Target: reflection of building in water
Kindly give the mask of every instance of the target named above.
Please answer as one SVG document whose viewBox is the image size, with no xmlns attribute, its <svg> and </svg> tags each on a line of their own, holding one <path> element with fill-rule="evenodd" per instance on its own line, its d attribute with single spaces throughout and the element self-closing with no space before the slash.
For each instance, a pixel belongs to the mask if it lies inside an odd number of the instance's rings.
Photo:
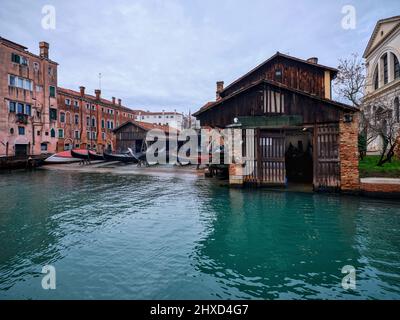
<svg viewBox="0 0 400 320">
<path fill-rule="evenodd" d="M 226 211 L 221 210 L 222 203 L 215 204 L 216 219 L 213 220 L 209 235 L 201 241 L 196 253 L 197 268 L 202 272 L 210 275 L 225 286 L 237 289 L 243 298 L 248 296 L 264 298 L 292 297 L 302 298 L 302 287 L 319 289 L 315 293 L 340 289 L 341 268 L 347 264 L 356 264 L 359 254 L 356 248 L 356 229 L 353 216 L 344 214 L 348 209 L 358 212 L 341 198 L 325 196 L 322 202 L 321 197 L 311 194 L 259 191 L 249 190 L 230 190 L 227 196 L 218 194 L 218 198 L 227 198 Z M 213 202 L 208 207 L 213 208 Z M 338 215 L 338 211 L 344 213 Z"/>
</svg>

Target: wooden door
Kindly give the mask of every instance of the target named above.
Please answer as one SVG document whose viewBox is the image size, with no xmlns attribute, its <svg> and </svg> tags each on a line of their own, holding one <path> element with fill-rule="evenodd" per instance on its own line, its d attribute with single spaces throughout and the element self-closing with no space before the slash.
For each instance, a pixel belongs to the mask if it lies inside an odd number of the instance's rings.
<svg viewBox="0 0 400 320">
<path fill-rule="evenodd" d="M 280 132 L 258 131 L 258 177 L 261 184 L 279 184 L 281 185 L 286 183 L 285 154 L 285 136 L 284 132 Z"/>
<path fill-rule="evenodd" d="M 314 138 L 314 186 L 317 190 L 330 189 L 340 189 L 340 170 L 339 147 L 339 124 L 332 124 L 330 125 L 319 125 L 315 127 Z"/>
</svg>

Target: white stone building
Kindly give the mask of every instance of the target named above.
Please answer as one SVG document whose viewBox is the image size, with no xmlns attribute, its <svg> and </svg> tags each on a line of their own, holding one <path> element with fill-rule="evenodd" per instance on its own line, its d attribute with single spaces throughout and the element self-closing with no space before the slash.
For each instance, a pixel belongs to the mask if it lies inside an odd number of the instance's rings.
<svg viewBox="0 0 400 320">
<path fill-rule="evenodd" d="M 164 111 L 160 112 L 138 111 L 136 119 L 141 122 L 151 123 L 153 124 L 160 125 L 169 126 L 178 130 L 182 130 L 184 127 L 184 115 L 175 111 L 176 112 L 168 112 Z"/>
<path fill-rule="evenodd" d="M 400 128 L 400 112 L 399 108 L 400 90 L 400 16 L 383 19 L 378 21 L 373 32 L 363 56 L 366 61 L 367 74 L 364 103 L 365 112 L 372 114 L 378 111 L 374 105 L 374 101 L 383 100 L 387 100 L 393 109 L 392 115 L 396 123 Z M 368 147 L 368 153 L 378 153 L 382 148 L 383 143 L 382 138 L 378 137 Z"/>
</svg>

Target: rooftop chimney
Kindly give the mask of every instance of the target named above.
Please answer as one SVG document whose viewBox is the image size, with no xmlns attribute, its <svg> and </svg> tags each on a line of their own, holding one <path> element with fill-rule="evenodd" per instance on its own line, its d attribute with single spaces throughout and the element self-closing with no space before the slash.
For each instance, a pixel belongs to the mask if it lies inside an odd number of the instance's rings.
<svg viewBox="0 0 400 320">
<path fill-rule="evenodd" d="M 218 81 L 216 84 L 217 87 L 216 92 L 216 99 L 217 101 L 221 99 L 220 93 L 223 91 L 224 87 L 224 82 L 222 81 Z"/>
<path fill-rule="evenodd" d="M 312 57 L 306 60 L 309 61 L 307 62 L 314 64 L 318 64 L 318 58 L 316 57 Z"/>
<path fill-rule="evenodd" d="M 122 103 L 121 99 L 118 99 L 118 105 L 121 106 L 121 101 Z"/>
<path fill-rule="evenodd" d="M 101 92 L 101 90 L 97 89 L 95 90 L 96 100 L 100 100 Z"/>
<path fill-rule="evenodd" d="M 46 42 L 43 41 L 39 43 L 40 52 L 40 56 L 41 58 L 45 58 L 48 59 L 49 57 L 49 44 Z"/>
<path fill-rule="evenodd" d="M 116 99 L 115 97 L 112 97 L 112 104 L 115 105 Z"/>
<path fill-rule="evenodd" d="M 80 93 L 81 97 L 84 97 L 85 95 L 85 87 L 83 86 L 78 87 L 80 88 Z"/>
</svg>

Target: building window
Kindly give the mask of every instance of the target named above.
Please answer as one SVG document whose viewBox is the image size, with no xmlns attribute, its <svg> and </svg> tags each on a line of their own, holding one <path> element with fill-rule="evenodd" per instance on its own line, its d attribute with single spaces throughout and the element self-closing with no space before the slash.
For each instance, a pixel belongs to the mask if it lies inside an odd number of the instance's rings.
<svg viewBox="0 0 400 320">
<path fill-rule="evenodd" d="M 104 130 L 105 126 L 105 121 L 103 118 L 101 121 L 101 126 Z"/>
<path fill-rule="evenodd" d="M 92 127 L 96 127 L 96 121 L 95 117 L 92 117 L 92 119 L 91 123 Z"/>
<path fill-rule="evenodd" d="M 60 112 L 60 122 L 63 123 L 65 122 L 65 113 L 64 112 Z"/>
<path fill-rule="evenodd" d="M 91 132 L 87 131 L 87 139 L 90 140 L 90 133 Z"/>
<path fill-rule="evenodd" d="M 26 106 L 25 104 L 25 114 L 29 116 L 31 116 L 31 105 L 27 104 Z"/>
<path fill-rule="evenodd" d="M 388 82 L 388 58 L 387 54 L 384 54 L 383 58 L 382 56 L 383 68 L 383 74 L 384 84 L 387 84 Z"/>
<path fill-rule="evenodd" d="M 25 135 L 25 127 L 18 127 L 18 134 L 21 135 Z"/>
<path fill-rule="evenodd" d="M 400 123 L 400 106 L 399 99 L 397 96 L 394 101 L 395 118 L 397 123 Z"/>
<path fill-rule="evenodd" d="M 379 80 L 378 67 L 376 67 L 374 75 L 374 88 L 376 91 L 379 87 Z"/>
<path fill-rule="evenodd" d="M 79 123 L 79 115 L 75 115 L 75 125 L 78 125 Z"/>
<path fill-rule="evenodd" d="M 75 139 L 79 139 L 80 138 L 79 133 L 79 131 L 75 131 Z"/>
<path fill-rule="evenodd" d="M 93 131 L 92 134 L 92 139 L 95 140 L 97 139 L 97 135 L 96 132 Z"/>
<path fill-rule="evenodd" d="M 54 132 L 56 131 L 52 128 L 50 132 L 50 134 L 51 138 L 55 138 L 56 133 Z"/>
<path fill-rule="evenodd" d="M 65 99 L 65 103 L 66 105 L 70 105 L 70 101 L 71 103 L 70 99 Z"/>
<path fill-rule="evenodd" d="M 48 149 L 47 143 L 41 143 L 41 150 L 42 152 L 46 152 Z"/>
<path fill-rule="evenodd" d="M 15 75 L 9 75 L 8 80 L 9 78 L 9 86 L 15 87 L 31 91 L 33 90 L 33 85 L 31 80 L 14 76 Z"/>
<path fill-rule="evenodd" d="M 49 86 L 49 93 L 50 97 L 54 97 L 53 98 L 56 96 L 56 90 L 54 86 Z"/>
<path fill-rule="evenodd" d="M 57 109 L 51 108 L 50 109 L 50 120 L 57 120 Z"/>
<path fill-rule="evenodd" d="M 79 107 L 78 102 L 76 99 L 74 102 L 74 106 L 77 107 Z"/>
<path fill-rule="evenodd" d="M 400 77 L 400 66 L 399 61 L 396 56 L 392 52 L 394 64 L 394 79 L 399 79 Z"/>
<path fill-rule="evenodd" d="M 24 114 L 24 105 L 25 104 L 19 103 L 17 105 L 17 113 L 20 114 Z"/>
<path fill-rule="evenodd" d="M 26 66 L 28 65 L 28 61 L 27 58 L 14 53 L 12 53 L 11 57 L 11 61 L 15 63 L 16 63 Z"/>
<path fill-rule="evenodd" d="M 64 130 L 63 129 L 59 129 L 58 132 L 58 138 L 64 138 Z"/>
<path fill-rule="evenodd" d="M 102 140 L 105 141 L 106 140 L 106 136 L 105 132 L 102 132 Z"/>
<path fill-rule="evenodd" d="M 9 101 L 9 112 L 11 112 L 15 113 L 16 111 L 16 103 L 12 101 Z"/>
</svg>

